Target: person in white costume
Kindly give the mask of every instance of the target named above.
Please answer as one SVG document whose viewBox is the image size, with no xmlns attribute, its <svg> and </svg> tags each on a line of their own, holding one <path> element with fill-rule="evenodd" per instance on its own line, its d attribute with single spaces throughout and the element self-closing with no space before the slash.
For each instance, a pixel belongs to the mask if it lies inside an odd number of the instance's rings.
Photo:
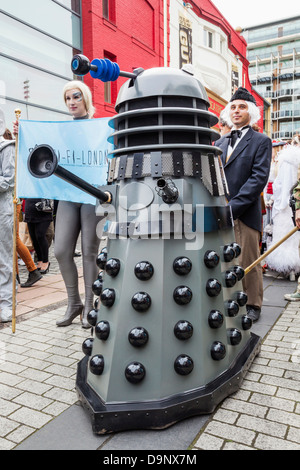
<svg viewBox="0 0 300 470">
<path fill-rule="evenodd" d="M 4 114 L 0 108 L 0 322 L 8 322 L 12 320 L 13 292 L 13 202 L 13 197 L 15 170 L 15 141 L 9 140 L 2 138 L 6 128 Z"/>
<path fill-rule="evenodd" d="M 299 136 L 295 136 L 292 141 L 291 145 L 286 145 L 278 155 L 278 172 L 273 184 L 273 197 L 274 201 L 272 209 L 273 229 L 273 235 L 272 242 L 268 248 L 270 248 L 276 243 L 294 227 L 292 216 L 292 210 L 289 204 L 292 188 L 297 183 L 298 177 L 298 170 L 300 167 L 300 143 Z M 296 232 L 270 254 L 266 259 L 269 268 L 284 275 L 295 281 L 295 274 L 300 273 L 299 242 L 300 232 Z"/>
</svg>

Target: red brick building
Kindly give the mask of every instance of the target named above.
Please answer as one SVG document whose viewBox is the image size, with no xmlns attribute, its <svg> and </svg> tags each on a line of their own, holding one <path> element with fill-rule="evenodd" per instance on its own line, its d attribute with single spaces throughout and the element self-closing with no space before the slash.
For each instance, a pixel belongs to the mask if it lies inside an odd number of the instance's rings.
<svg viewBox="0 0 300 470">
<path fill-rule="evenodd" d="M 205 68 L 211 61 L 211 67 L 215 72 L 215 76 L 225 84 L 226 92 L 222 94 L 213 86 L 214 76 L 210 82 L 203 83 L 207 90 L 211 105 L 211 111 L 218 115 L 229 99 L 235 86 L 243 86 L 253 93 L 259 106 L 263 111 L 264 105 L 263 98 L 252 89 L 248 75 L 248 67 L 249 63 L 246 57 L 246 42 L 240 32 L 233 29 L 211 0 L 192 0 L 188 3 L 175 0 L 82 0 L 82 18 L 83 52 L 90 60 L 97 58 L 107 58 L 119 64 L 121 70 L 129 72 L 138 67 L 147 68 L 167 66 L 180 68 L 180 60 L 174 51 L 178 51 L 180 44 L 180 21 L 185 20 L 187 25 L 191 24 L 193 28 L 193 38 L 190 46 L 193 50 L 192 65 L 200 59 L 195 55 L 204 50 L 198 42 L 203 40 L 198 31 L 202 29 L 209 31 L 222 39 L 226 54 L 215 50 L 219 47 L 216 39 L 211 49 L 207 46 L 205 53 L 204 60 L 200 61 L 200 66 L 196 64 L 196 75 L 205 77 Z M 95 117 L 115 115 L 114 106 L 120 86 L 128 79 L 120 77 L 114 82 L 103 83 L 87 75 L 84 79 L 92 91 L 97 112 Z M 259 125 L 263 129 L 263 118 Z M 219 69 L 218 60 L 222 58 L 220 65 Z M 206 76 L 212 75 L 209 70 Z M 222 66 L 225 72 L 220 71 Z M 226 82 L 224 73 L 227 73 Z"/>
<path fill-rule="evenodd" d="M 120 70 L 131 72 L 136 68 L 141 67 L 145 69 L 155 67 L 160 67 L 164 65 L 164 17 L 163 0 L 101 0 L 82 0 L 82 17 L 83 53 L 91 60 L 95 58 L 106 58 L 118 63 Z M 90 87 L 93 94 L 95 106 L 97 110 L 96 117 L 115 115 L 114 105 L 120 86 L 128 79 L 120 77 L 116 81 L 105 84 L 98 80 L 92 79 L 88 74 L 84 80 Z"/>
</svg>

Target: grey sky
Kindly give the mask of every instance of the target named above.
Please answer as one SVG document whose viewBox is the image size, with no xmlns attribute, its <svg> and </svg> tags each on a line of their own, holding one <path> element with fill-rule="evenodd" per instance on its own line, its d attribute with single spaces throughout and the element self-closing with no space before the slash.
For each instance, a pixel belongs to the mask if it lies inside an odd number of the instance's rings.
<svg viewBox="0 0 300 470">
<path fill-rule="evenodd" d="M 296 0 L 252 0 L 248 2 L 240 0 L 212 0 L 214 4 L 227 20 L 234 29 L 238 26 L 243 28 L 257 25 L 291 17 L 300 16 L 300 2 Z"/>
</svg>

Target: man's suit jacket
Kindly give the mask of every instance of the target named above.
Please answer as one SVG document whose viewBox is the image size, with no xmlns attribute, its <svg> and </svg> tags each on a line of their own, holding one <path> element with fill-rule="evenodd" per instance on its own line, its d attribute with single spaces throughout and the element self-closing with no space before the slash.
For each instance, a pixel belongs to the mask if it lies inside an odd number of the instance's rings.
<svg viewBox="0 0 300 470">
<path fill-rule="evenodd" d="M 272 154 L 272 144 L 270 138 L 263 134 L 255 131 L 250 127 L 247 132 L 235 148 L 226 164 L 227 151 L 230 139 L 225 136 L 215 142 L 215 145 L 221 149 L 222 153 L 221 157 L 228 186 L 229 194 L 228 200 L 232 210 L 233 219 L 239 219 L 248 226 L 256 230 L 261 231 L 262 227 L 262 222 L 261 201 L 260 196 L 267 182 L 269 174 Z"/>
</svg>

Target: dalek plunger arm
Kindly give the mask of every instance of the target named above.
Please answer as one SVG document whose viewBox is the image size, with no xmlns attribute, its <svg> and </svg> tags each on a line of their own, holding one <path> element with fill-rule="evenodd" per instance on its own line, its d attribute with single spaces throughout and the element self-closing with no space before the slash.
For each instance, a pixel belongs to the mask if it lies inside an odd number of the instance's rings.
<svg viewBox="0 0 300 470">
<path fill-rule="evenodd" d="M 94 59 L 91 63 L 87 57 L 81 54 L 76 54 L 72 59 L 71 64 L 71 68 L 74 74 L 79 76 L 86 75 L 88 72 L 94 79 L 99 79 L 104 82 L 111 81 L 115 81 L 120 76 L 135 79 L 139 73 L 140 73 L 145 69 L 139 68 L 133 72 L 129 72 L 121 71 L 119 65 L 113 62 L 108 59 Z"/>
</svg>

